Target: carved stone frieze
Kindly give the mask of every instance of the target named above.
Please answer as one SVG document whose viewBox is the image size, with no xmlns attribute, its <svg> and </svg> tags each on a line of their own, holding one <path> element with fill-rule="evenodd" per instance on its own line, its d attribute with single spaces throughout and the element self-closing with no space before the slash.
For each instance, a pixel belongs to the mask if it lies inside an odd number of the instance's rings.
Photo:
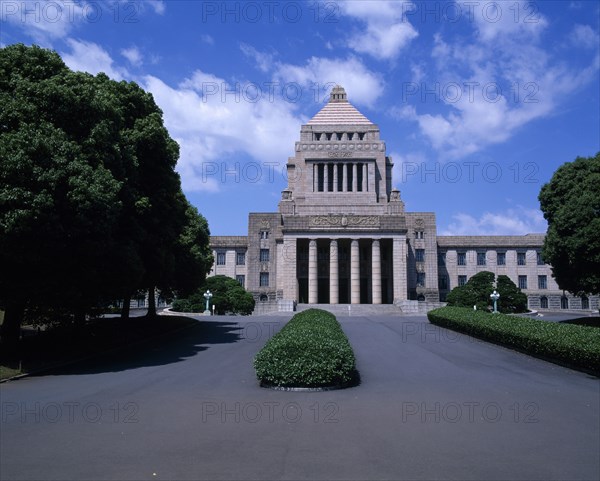
<svg viewBox="0 0 600 481">
<path fill-rule="evenodd" d="M 340 215 L 324 215 L 322 216 L 313 216 L 309 218 L 309 227 L 337 227 L 341 228 L 352 227 L 380 227 L 380 220 L 379 216 Z"/>
</svg>

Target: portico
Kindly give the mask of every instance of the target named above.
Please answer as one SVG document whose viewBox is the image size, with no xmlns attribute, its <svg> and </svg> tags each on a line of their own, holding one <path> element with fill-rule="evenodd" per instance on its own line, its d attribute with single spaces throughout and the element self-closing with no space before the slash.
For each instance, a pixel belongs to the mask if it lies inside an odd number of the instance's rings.
<svg viewBox="0 0 600 481">
<path fill-rule="evenodd" d="M 393 257 L 406 258 L 405 239 L 400 238 L 398 242 L 394 242 L 394 236 L 369 236 L 357 233 L 336 235 L 328 234 L 317 235 L 313 233 L 306 236 L 301 235 L 286 237 L 284 241 L 284 257 L 292 257 L 285 254 L 296 253 L 296 263 L 290 263 L 284 282 L 283 298 L 295 298 L 299 303 L 318 304 L 389 304 L 396 299 L 406 299 L 406 277 L 401 274 L 407 268 L 403 262 L 394 270 Z"/>
</svg>

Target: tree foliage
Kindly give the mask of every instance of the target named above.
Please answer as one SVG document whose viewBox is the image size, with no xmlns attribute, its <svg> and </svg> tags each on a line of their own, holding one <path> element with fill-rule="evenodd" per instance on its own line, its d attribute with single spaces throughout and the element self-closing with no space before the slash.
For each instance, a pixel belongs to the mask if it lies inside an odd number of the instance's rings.
<svg viewBox="0 0 600 481">
<path fill-rule="evenodd" d="M 593 157 L 586 158 L 578 157 L 572 162 L 563 164 L 554 174 L 551 180 L 542 187 L 539 196 L 540 206 L 549 225 L 542 252 L 544 260 L 552 265 L 553 274 L 560 288 L 576 294 L 591 293 L 596 294 L 600 293 L 600 152 Z"/>
<path fill-rule="evenodd" d="M 207 278 L 201 289 L 187 297 L 177 299 L 173 304 L 173 310 L 180 312 L 204 312 L 206 305 L 206 301 L 203 294 L 208 290 L 212 293 L 210 304 L 215 306 L 215 312 L 218 314 L 226 314 L 230 313 L 235 314 L 249 315 L 253 312 L 255 305 L 255 301 L 251 294 L 244 289 L 236 280 L 222 275 L 218 275 Z"/>
<path fill-rule="evenodd" d="M 473 275 L 465 285 L 456 287 L 448 294 L 447 299 L 448 306 L 473 308 L 472 307 L 477 305 L 477 310 L 488 310 L 492 304 L 490 294 L 496 289 L 500 296 L 497 307 L 500 312 L 509 313 L 527 312 L 527 297 L 512 281 L 508 276 L 503 275 L 499 275 L 496 281 L 496 287 L 494 287 L 495 275 L 491 272 L 487 271 L 483 271 Z"/>
<path fill-rule="evenodd" d="M 99 303 L 129 297 L 141 289 L 190 290 L 202 282 L 212 262 L 208 246 L 208 228 L 206 220 L 185 200 L 175 168 L 180 150 L 163 125 L 162 114 L 151 96 L 134 83 L 112 81 L 105 74 L 93 75 L 70 71 L 55 52 L 19 44 L 0 49 L 0 266 L 0 306 L 7 310 L 2 332 L 3 339 L 16 336 L 26 308 L 31 310 L 65 308 L 79 318 Z"/>
</svg>

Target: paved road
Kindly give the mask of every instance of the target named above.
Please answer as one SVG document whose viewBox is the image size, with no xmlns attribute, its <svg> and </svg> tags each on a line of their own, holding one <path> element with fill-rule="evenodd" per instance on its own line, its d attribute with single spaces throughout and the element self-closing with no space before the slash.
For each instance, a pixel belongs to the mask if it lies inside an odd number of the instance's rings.
<svg viewBox="0 0 600 481">
<path fill-rule="evenodd" d="M 600 387 L 598 379 L 429 325 L 422 317 L 356 317 L 340 319 L 355 349 L 362 385 L 348 390 L 315 393 L 277 392 L 257 387 L 251 359 L 285 318 L 267 316 L 252 318 L 210 318 L 181 333 L 162 338 L 145 347 L 37 377 L 1 384 L 2 420 L 0 435 L 0 479 L 101 480 L 105 479 L 329 479 L 592 480 L 600 477 Z"/>
</svg>

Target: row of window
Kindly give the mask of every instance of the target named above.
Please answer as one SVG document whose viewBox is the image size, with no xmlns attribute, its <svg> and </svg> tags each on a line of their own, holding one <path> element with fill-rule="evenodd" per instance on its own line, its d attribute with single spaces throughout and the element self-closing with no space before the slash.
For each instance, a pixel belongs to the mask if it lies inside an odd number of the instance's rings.
<svg viewBox="0 0 600 481">
<path fill-rule="evenodd" d="M 346 139 L 350 141 L 355 140 L 364 140 L 365 136 L 365 132 L 343 132 L 321 133 L 313 133 L 315 141 L 328 140 L 337 140 L 339 141 Z M 344 134 L 346 134 L 345 139 L 344 138 Z"/>
<path fill-rule="evenodd" d="M 483 266 L 487 265 L 487 252 L 477 252 L 477 259 L 476 261 L 478 266 Z M 506 252 L 496 252 L 496 265 L 501 266 L 506 265 Z M 457 252 L 457 265 L 462 266 L 467 266 L 467 259 L 466 252 Z M 517 265 L 522 266 L 528 265 L 527 264 L 526 252 L 517 252 Z M 438 253 L 438 265 L 442 266 L 446 265 L 446 253 Z M 545 265 L 540 252 L 537 252 L 537 265 Z M 415 250 L 419 251 L 420 249 Z"/>
<path fill-rule="evenodd" d="M 270 262 L 270 253 L 269 249 L 260 249 L 259 258 L 260 262 Z M 246 264 L 246 252 L 236 252 L 236 265 L 240 266 Z M 226 252 L 217 252 L 216 265 L 226 265 Z"/>
<path fill-rule="evenodd" d="M 449 290 L 448 276 L 444 275 L 440 275 L 438 284 L 440 290 Z M 528 279 L 526 275 L 518 275 L 518 287 L 521 289 L 528 289 Z M 547 275 L 538 275 L 538 289 L 547 289 Z M 458 275 L 457 282 L 457 286 L 464 286 L 467 282 L 467 275 Z"/>
<path fill-rule="evenodd" d="M 262 287 L 268 287 L 269 285 L 269 273 L 267 272 L 262 272 L 260 273 L 259 282 L 259 286 Z M 245 275 L 236 275 L 236 279 L 240 284 L 241 286 L 245 288 Z"/>
<path fill-rule="evenodd" d="M 581 309 L 586 310 L 590 308 L 589 300 L 587 296 L 583 296 L 579 299 L 581 299 Z M 540 308 L 545 309 L 549 309 L 549 302 L 548 297 L 542 296 L 540 299 Z M 569 298 L 565 296 L 561 296 L 561 309 L 569 309 Z"/>
</svg>

